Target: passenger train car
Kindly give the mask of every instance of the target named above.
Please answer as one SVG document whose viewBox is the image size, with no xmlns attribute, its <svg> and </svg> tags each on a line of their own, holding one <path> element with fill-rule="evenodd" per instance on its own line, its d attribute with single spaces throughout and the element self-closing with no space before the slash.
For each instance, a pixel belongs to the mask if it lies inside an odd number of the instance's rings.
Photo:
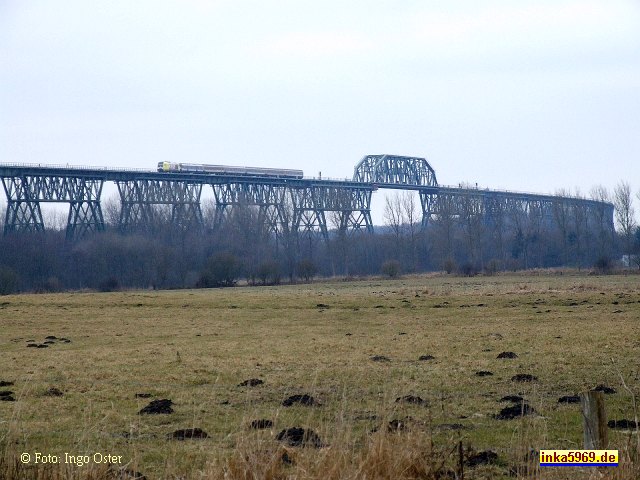
<svg viewBox="0 0 640 480">
<path fill-rule="evenodd" d="M 249 167 L 197 164 L 181 163 L 165 162 L 158 162 L 158 172 L 204 173 L 207 174 L 215 174 L 226 175 L 224 174 L 285 178 L 292 178 L 299 179 L 303 178 L 303 171 L 290 169 L 277 169 L 271 168 Z"/>
</svg>

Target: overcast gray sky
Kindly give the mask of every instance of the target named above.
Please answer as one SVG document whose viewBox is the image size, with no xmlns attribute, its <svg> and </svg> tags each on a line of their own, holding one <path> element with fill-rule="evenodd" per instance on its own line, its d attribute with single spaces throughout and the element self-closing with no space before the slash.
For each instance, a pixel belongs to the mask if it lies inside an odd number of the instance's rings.
<svg viewBox="0 0 640 480">
<path fill-rule="evenodd" d="M 153 168 L 160 160 L 304 169 L 308 176 L 351 177 L 354 165 L 366 154 L 386 153 L 425 156 L 435 169 L 440 183 L 476 182 L 484 187 L 551 193 L 562 187 L 587 193 L 595 183 L 611 187 L 626 178 L 636 192 L 640 186 L 640 6 L 638 0 L 468 1 L 370 1 L 116 0 L 97 2 L 82 0 L 0 0 L 0 162 L 24 162 Z"/>
</svg>

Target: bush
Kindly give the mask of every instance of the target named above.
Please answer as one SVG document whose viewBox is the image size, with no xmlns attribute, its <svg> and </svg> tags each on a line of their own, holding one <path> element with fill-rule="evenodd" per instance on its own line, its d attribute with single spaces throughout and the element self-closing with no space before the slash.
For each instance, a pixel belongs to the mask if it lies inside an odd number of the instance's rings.
<svg viewBox="0 0 640 480">
<path fill-rule="evenodd" d="M 613 266 L 610 258 L 606 256 L 601 256 L 595 261 L 594 266 L 595 269 L 598 273 L 605 274 L 609 273 L 612 269 Z"/>
<path fill-rule="evenodd" d="M 13 293 L 17 290 L 18 278 L 16 273 L 12 269 L 5 267 L 0 266 L 0 295 L 7 295 Z"/>
<path fill-rule="evenodd" d="M 499 261 L 495 259 L 493 259 L 489 261 L 485 267 L 484 271 L 485 275 L 490 276 L 494 275 L 499 269 Z"/>
<path fill-rule="evenodd" d="M 280 268 L 277 262 L 272 260 L 268 260 L 261 263 L 258 267 L 256 273 L 257 278 L 261 281 L 263 285 L 270 284 L 280 284 Z"/>
<path fill-rule="evenodd" d="M 308 283 L 317 273 L 317 267 L 313 261 L 309 259 L 304 259 L 299 261 L 296 268 L 299 277 L 303 278 Z"/>
<path fill-rule="evenodd" d="M 451 258 L 447 258 L 443 263 L 443 270 L 448 274 L 450 274 L 456 270 L 457 266 L 455 261 Z"/>
<path fill-rule="evenodd" d="M 120 285 L 118 279 L 114 277 L 110 277 L 100 282 L 98 287 L 99 291 L 104 292 L 112 292 L 120 290 Z"/>
<path fill-rule="evenodd" d="M 469 277 L 477 275 L 478 271 L 478 270 L 474 264 L 467 262 L 460 267 L 460 274 L 464 275 Z"/>
<path fill-rule="evenodd" d="M 401 263 L 397 260 L 387 260 L 382 264 L 381 269 L 382 273 L 390 278 L 396 278 L 400 276 L 401 270 Z"/>
<path fill-rule="evenodd" d="M 237 259 L 234 255 L 226 253 L 221 253 L 209 257 L 206 267 L 202 272 L 200 278 L 196 285 L 201 288 L 226 287 L 235 285 L 240 272 L 239 263 Z"/>
<path fill-rule="evenodd" d="M 44 292 L 50 292 L 54 293 L 57 292 L 61 292 L 64 288 L 62 283 L 57 276 L 51 276 L 44 282 L 42 287 Z"/>
</svg>

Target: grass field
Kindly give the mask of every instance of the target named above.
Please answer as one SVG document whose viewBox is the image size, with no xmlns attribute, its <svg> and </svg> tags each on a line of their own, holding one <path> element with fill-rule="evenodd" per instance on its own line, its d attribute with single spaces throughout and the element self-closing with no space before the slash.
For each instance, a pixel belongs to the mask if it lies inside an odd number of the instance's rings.
<svg viewBox="0 0 640 480">
<path fill-rule="evenodd" d="M 558 398 L 606 384 L 617 392 L 605 396 L 609 419 L 635 419 L 634 396 L 640 395 L 640 278 L 636 276 L 600 276 L 542 274 L 465 278 L 439 276 L 287 286 L 153 292 L 83 293 L 0 297 L 0 381 L 14 382 L 0 391 L 12 391 L 15 401 L 0 401 L 0 478 L 110 478 L 114 473 L 132 479 L 137 471 L 150 478 L 455 478 L 463 464 L 465 478 L 495 478 L 533 475 L 546 478 L 637 478 L 638 431 L 609 430 L 610 448 L 620 448 L 625 465 L 607 469 L 545 468 L 536 471 L 537 458 L 530 459 L 530 450 L 583 448 L 580 404 L 558 404 Z M 325 447 L 296 448 L 276 440 L 277 433 L 291 426 L 314 430 Z M 522 395 L 537 413 L 510 420 L 493 418 L 510 402 L 499 402 L 506 395 Z M 138 415 L 151 400 L 171 399 L 173 414 Z M 168 438 L 176 429 L 201 428 L 209 437 L 182 441 Z M 310 394 L 320 405 L 283 407 L 283 399 L 296 394 Z M 474 454 L 489 449 L 498 455 L 492 464 L 472 466 Z M 112 466 L 94 463 L 95 454 L 121 456 Z M 34 463 L 36 452 L 57 457 L 59 464 Z M 254 419 L 272 420 L 273 427 L 257 430 L 248 427 Z M 90 455 L 89 464 L 78 466 L 65 455 Z M 516 374 L 532 374 L 538 380 L 522 383 L 510 380 Z M 421 398 L 424 404 L 395 402 L 406 394 Z M 42 344 L 47 336 L 58 337 L 46 348 L 27 347 L 28 343 Z M 262 379 L 261 386 L 237 386 L 247 379 Z M 504 351 L 517 353 L 517 359 L 496 359 Z M 20 462 L 22 452 L 32 455 L 27 465 Z M 377 354 L 390 361 L 372 361 Z M 150 398 L 135 398 L 140 393 L 152 394 Z"/>
</svg>

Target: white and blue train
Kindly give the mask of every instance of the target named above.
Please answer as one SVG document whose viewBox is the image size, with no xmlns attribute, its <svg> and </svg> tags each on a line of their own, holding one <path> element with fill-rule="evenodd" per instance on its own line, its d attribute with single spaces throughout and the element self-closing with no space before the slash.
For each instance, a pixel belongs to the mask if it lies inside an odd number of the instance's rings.
<svg viewBox="0 0 640 480">
<path fill-rule="evenodd" d="M 258 176 L 263 177 L 292 178 L 299 179 L 303 178 L 303 171 L 299 170 L 252 167 L 246 167 L 219 165 L 193 164 L 185 163 L 176 163 L 164 161 L 165 162 L 158 162 L 158 172 L 193 173 L 228 175 Z"/>
</svg>

